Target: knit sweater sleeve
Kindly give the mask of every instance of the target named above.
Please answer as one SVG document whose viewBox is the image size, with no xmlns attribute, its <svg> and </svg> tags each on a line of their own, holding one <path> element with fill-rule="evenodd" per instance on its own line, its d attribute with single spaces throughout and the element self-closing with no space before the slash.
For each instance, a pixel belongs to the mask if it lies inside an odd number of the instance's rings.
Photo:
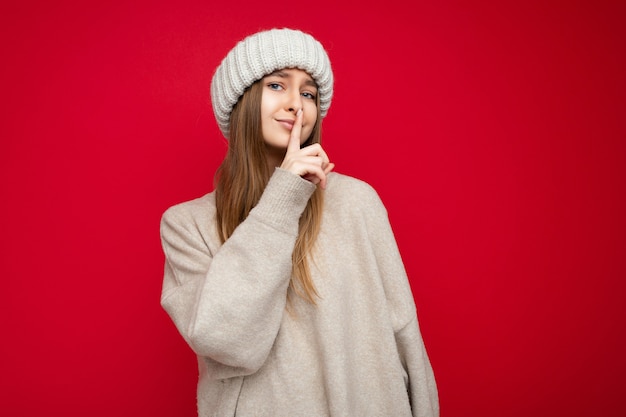
<svg viewBox="0 0 626 417">
<path fill-rule="evenodd" d="M 377 194 L 371 193 L 368 213 L 370 236 L 382 280 L 391 320 L 394 329 L 397 348 L 403 366 L 408 377 L 408 392 L 414 417 L 435 417 L 439 416 L 438 394 L 432 367 L 427 354 L 419 327 L 414 299 L 400 253 L 388 217 L 387 212 Z"/>
<path fill-rule="evenodd" d="M 409 378 L 409 393 L 412 409 L 413 417 L 436 417 L 440 416 L 437 388 L 433 372 L 423 341 L 420 331 L 417 318 L 414 318 L 402 329 L 396 332 L 396 342 L 401 359 Z"/>
<path fill-rule="evenodd" d="M 161 304 L 173 320 L 179 331 L 197 355 L 218 366 L 229 368 L 228 377 L 253 373 L 261 367 L 269 354 L 279 329 L 286 303 L 286 293 L 292 270 L 291 256 L 297 235 L 299 219 L 315 187 L 312 183 L 279 168 L 272 176 L 258 204 L 224 244 L 212 253 L 204 239 L 189 206 L 184 204 L 172 207 L 164 213 L 161 223 L 161 238 L 166 260 Z"/>
</svg>

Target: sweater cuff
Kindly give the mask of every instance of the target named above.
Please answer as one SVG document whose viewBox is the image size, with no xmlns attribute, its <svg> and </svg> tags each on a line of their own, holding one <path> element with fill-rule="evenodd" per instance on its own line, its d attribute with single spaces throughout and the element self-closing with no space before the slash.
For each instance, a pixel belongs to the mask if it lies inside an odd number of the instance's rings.
<svg viewBox="0 0 626 417">
<path fill-rule="evenodd" d="M 292 234 L 298 234 L 298 225 L 299 219 L 316 187 L 313 183 L 304 179 L 299 176 L 281 168 L 276 168 L 267 185 L 258 203 L 252 211 L 251 209 L 250 215 L 255 217 L 279 230 Z"/>
</svg>

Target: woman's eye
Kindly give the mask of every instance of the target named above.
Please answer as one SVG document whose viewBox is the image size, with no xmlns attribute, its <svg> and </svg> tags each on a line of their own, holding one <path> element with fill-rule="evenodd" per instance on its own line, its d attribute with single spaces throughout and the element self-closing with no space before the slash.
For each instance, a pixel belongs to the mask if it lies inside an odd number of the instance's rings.
<svg viewBox="0 0 626 417">
<path fill-rule="evenodd" d="M 275 90 L 280 90 L 281 88 L 280 84 L 276 83 L 269 83 L 268 86 L 270 89 Z"/>
<path fill-rule="evenodd" d="M 309 92 L 304 92 L 303 91 L 302 96 L 309 99 L 315 100 L 315 95 Z"/>
</svg>

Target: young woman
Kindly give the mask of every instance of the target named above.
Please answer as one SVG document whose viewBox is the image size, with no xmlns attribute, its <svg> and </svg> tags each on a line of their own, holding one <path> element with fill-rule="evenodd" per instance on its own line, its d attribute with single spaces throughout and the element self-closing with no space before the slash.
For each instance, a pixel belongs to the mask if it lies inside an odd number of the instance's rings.
<svg viewBox="0 0 626 417">
<path fill-rule="evenodd" d="M 199 416 L 390 416 L 439 416 L 436 382 L 421 336 L 410 287 L 384 207 L 375 191 L 362 181 L 332 172 L 334 166 L 321 146 L 321 122 L 330 105 L 333 89 L 333 75 L 328 57 L 321 44 L 308 34 L 291 29 L 274 29 L 249 36 L 237 44 L 218 66 L 211 84 L 211 98 L 218 125 L 229 142 L 228 152 L 216 175 L 216 190 L 200 198 L 171 207 L 162 215 L 161 234 L 166 260 L 161 303 L 199 359 L 198 410 Z"/>
</svg>

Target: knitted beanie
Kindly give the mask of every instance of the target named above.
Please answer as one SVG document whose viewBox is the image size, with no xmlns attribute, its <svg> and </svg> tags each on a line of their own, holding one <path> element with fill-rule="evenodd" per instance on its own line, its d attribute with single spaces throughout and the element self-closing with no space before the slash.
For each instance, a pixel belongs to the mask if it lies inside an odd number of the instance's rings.
<svg viewBox="0 0 626 417">
<path fill-rule="evenodd" d="M 314 80 L 318 87 L 321 118 L 325 117 L 330 106 L 333 92 L 333 75 L 329 59 L 326 52 L 320 43 L 310 35 L 297 30 L 287 29 L 272 29 L 251 35 L 240 41 L 227 55 L 216 70 L 211 83 L 211 99 L 214 113 L 220 129 L 227 139 L 229 135 L 229 119 L 233 108 L 246 89 L 259 80 L 275 71 L 286 68 L 297 68 L 306 71 Z"/>
</svg>

